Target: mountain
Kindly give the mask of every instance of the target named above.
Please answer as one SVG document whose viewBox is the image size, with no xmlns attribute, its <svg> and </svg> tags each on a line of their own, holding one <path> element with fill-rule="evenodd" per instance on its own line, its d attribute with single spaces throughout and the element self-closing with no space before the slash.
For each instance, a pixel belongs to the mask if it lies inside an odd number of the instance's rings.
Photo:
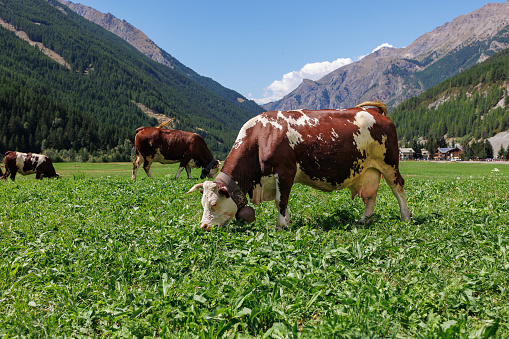
<svg viewBox="0 0 509 339">
<path fill-rule="evenodd" d="M 420 37 L 410 45 L 404 48 L 383 48 L 355 62 L 340 68 L 328 74 L 317 81 L 304 80 L 300 86 L 281 100 L 263 105 L 267 110 L 283 110 L 301 108 L 315 109 L 352 107 L 361 102 L 376 99 L 384 101 L 390 110 L 406 99 L 417 95 L 446 79 L 467 69 L 509 46 L 509 2 L 488 4 L 472 13 L 461 16 Z"/>
<path fill-rule="evenodd" d="M 418 96 L 405 101 L 393 110 L 390 115 L 397 128 L 399 138 L 407 145 L 423 139 L 429 140 L 450 139 L 463 144 L 473 141 L 490 139 L 497 142 L 493 146 L 496 154 L 502 143 L 506 148 L 509 141 L 506 136 L 509 129 L 509 48 L 490 57 L 486 60 L 460 73 L 427 90 Z M 493 138 L 496 134 L 501 138 Z"/>
<path fill-rule="evenodd" d="M 237 92 L 226 88 L 210 78 L 202 76 L 183 64 L 159 47 L 141 31 L 124 20 L 118 19 L 110 13 L 104 14 L 90 7 L 81 4 L 77 4 L 64 0 L 57 0 L 88 20 L 97 24 L 125 40 L 145 55 L 155 61 L 167 66 L 188 77 L 205 87 L 224 99 L 255 114 L 261 113 L 265 110 L 253 101 L 247 99 Z"/>
<path fill-rule="evenodd" d="M 0 153 L 11 150 L 39 152 L 45 149 L 63 149 L 94 154 L 115 149 L 134 140 L 134 132 L 137 127 L 158 124 L 151 116 L 160 115 L 175 117 L 174 128 L 193 131 L 203 136 L 215 157 L 224 157 L 231 147 L 241 126 L 254 115 L 252 111 L 243 108 L 223 98 L 186 75 L 148 58 L 124 40 L 82 17 L 55 0 L 0 0 Z"/>
</svg>

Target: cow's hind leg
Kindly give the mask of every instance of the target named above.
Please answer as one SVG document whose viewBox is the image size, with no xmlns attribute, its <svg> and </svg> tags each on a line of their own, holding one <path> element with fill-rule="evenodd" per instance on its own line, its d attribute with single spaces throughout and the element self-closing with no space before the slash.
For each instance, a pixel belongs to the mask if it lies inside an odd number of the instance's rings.
<svg viewBox="0 0 509 339">
<path fill-rule="evenodd" d="M 377 193 L 376 191 L 372 196 L 363 199 L 365 203 L 365 209 L 364 213 L 362 217 L 358 222 L 359 224 L 363 224 L 368 223 L 371 221 L 372 214 L 373 216 L 376 199 Z"/>
<path fill-rule="evenodd" d="M 150 171 L 150 168 L 153 160 L 149 158 L 144 158 L 144 162 L 143 167 L 148 177 L 153 178 L 153 177 Z"/>
<path fill-rule="evenodd" d="M 405 194 L 404 187 L 404 180 L 399 171 L 397 167 L 391 171 L 387 173 L 382 173 L 384 174 L 384 178 L 391 189 L 398 202 L 400 208 L 401 220 L 411 221 L 411 214 L 408 207 Z"/>
<path fill-rule="evenodd" d="M 184 169 L 185 167 L 188 177 L 188 179 L 191 179 L 190 169 L 189 162 L 191 159 L 191 157 L 187 156 L 185 156 L 180 163 L 180 166 L 175 177 L 175 179 L 178 179 L 181 173 Z"/>
<path fill-rule="evenodd" d="M 10 175 L 11 180 L 14 181 L 15 181 L 15 177 L 17 173 L 17 166 L 14 164 L 15 165 L 10 167 L 6 165 L 5 168 L 6 171 L 5 172 L 3 177 L 1 178 L 7 179 Z"/>
<path fill-rule="evenodd" d="M 133 162 L 132 179 L 134 182 L 136 179 L 137 171 L 140 165 L 143 161 L 143 159 L 140 155 L 136 154 Z"/>
</svg>

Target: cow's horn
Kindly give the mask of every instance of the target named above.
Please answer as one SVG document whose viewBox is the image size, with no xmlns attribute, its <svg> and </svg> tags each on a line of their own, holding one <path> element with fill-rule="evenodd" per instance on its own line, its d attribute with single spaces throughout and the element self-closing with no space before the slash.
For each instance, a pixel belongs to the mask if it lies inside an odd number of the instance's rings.
<svg viewBox="0 0 509 339">
<path fill-rule="evenodd" d="M 197 190 L 202 188 L 203 187 L 203 183 L 199 183 L 195 185 L 186 193 L 188 194 L 193 192 Z"/>
</svg>

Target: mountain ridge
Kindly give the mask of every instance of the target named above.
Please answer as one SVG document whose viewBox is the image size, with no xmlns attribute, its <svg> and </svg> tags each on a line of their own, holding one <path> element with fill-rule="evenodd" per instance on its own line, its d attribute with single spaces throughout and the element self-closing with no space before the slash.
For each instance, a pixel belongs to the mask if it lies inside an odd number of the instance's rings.
<svg viewBox="0 0 509 339">
<path fill-rule="evenodd" d="M 382 48 L 362 59 L 340 68 L 313 82 L 313 87 L 309 80 L 278 101 L 262 105 L 266 110 L 284 110 L 302 108 L 312 109 L 353 107 L 359 102 L 376 99 L 386 102 L 390 111 L 406 99 L 416 95 L 444 80 L 466 69 L 509 46 L 509 34 L 507 30 L 509 23 L 509 2 L 488 4 L 473 12 L 456 18 L 419 37 L 406 48 Z"/>
<path fill-rule="evenodd" d="M 125 20 L 121 20 L 110 13 L 103 13 L 91 7 L 65 0 L 56 0 L 66 6 L 79 15 L 113 33 L 126 41 L 145 55 L 155 61 L 173 69 L 178 72 L 188 77 L 230 102 L 255 114 L 261 113 L 265 110 L 253 101 L 248 99 L 234 90 L 226 88 L 211 78 L 203 76 L 183 64 L 178 60 L 162 49 L 143 32 Z"/>
</svg>

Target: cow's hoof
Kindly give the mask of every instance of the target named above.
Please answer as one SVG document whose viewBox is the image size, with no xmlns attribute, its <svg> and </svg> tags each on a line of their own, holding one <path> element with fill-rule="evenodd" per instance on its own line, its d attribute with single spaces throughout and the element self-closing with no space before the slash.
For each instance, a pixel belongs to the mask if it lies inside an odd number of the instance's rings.
<svg viewBox="0 0 509 339">
<path fill-rule="evenodd" d="M 366 225 L 372 222 L 373 220 L 373 216 L 368 216 L 370 217 L 363 217 L 359 220 L 357 222 L 358 225 Z"/>
</svg>

